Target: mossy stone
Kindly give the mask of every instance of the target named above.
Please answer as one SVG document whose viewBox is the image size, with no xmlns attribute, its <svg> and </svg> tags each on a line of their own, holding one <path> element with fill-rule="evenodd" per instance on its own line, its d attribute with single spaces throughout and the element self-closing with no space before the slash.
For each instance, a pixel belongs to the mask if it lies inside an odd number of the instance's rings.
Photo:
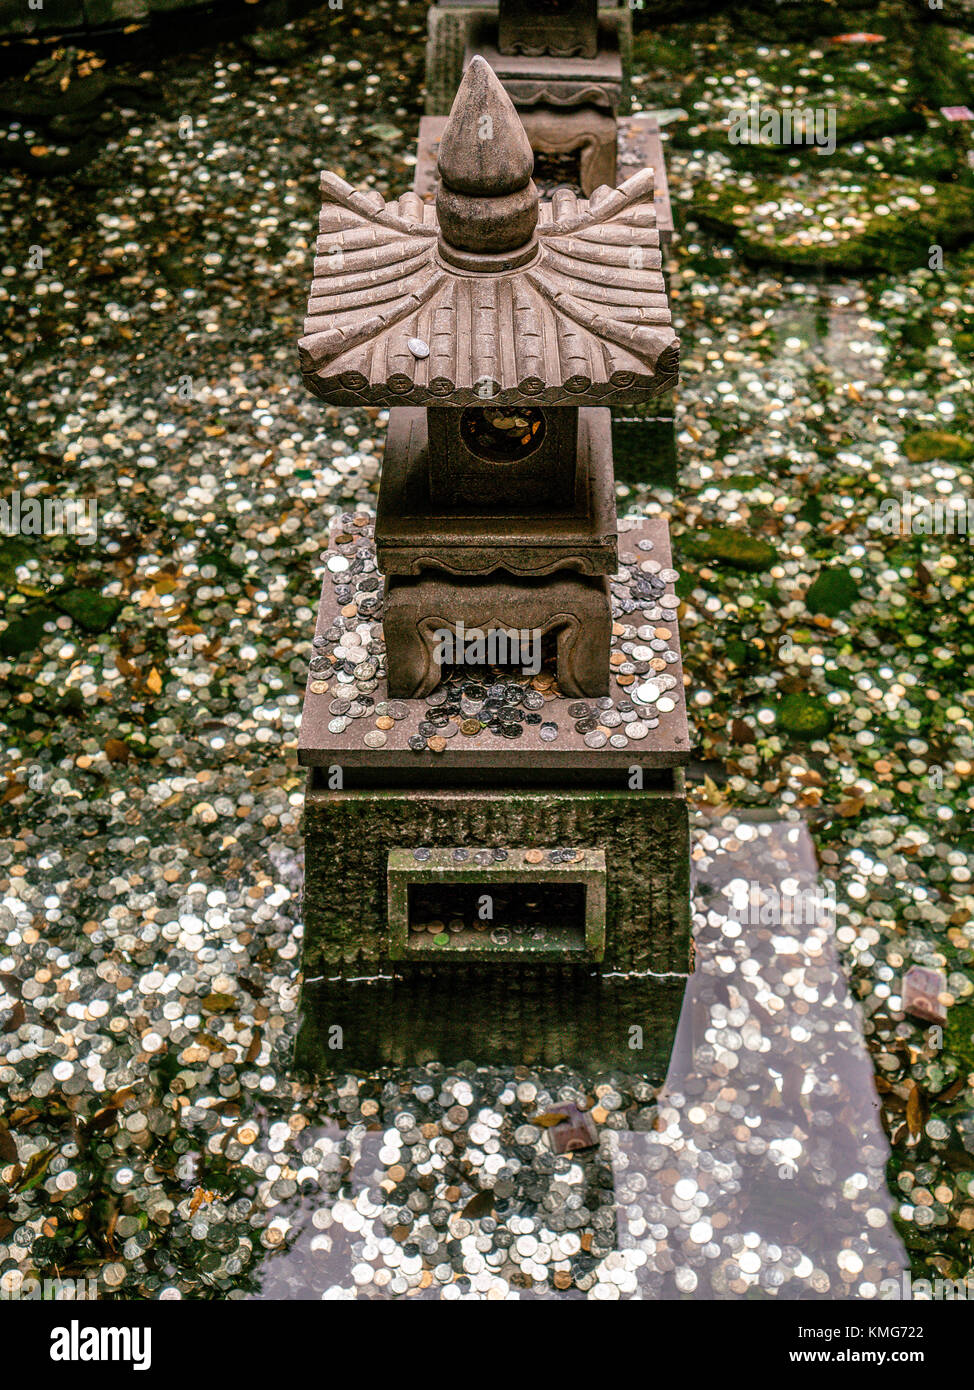
<svg viewBox="0 0 974 1390">
<path fill-rule="evenodd" d="M 48 607 L 36 607 L 22 611 L 21 615 L 13 620 L 4 631 L 0 632 L 0 653 L 6 656 L 16 657 L 37 650 L 44 638 L 43 628 L 45 623 L 57 619 L 57 613 Z"/>
<path fill-rule="evenodd" d="M 805 692 L 795 692 L 783 696 L 777 705 L 777 721 L 780 728 L 794 737 L 804 740 L 811 740 L 823 737 L 829 732 L 832 724 L 832 715 L 822 701 Z"/>
<path fill-rule="evenodd" d="M 859 587 L 848 568 L 841 565 L 822 570 L 809 589 L 806 598 L 806 606 L 810 612 L 835 616 L 849 609 L 859 596 Z"/>
<path fill-rule="evenodd" d="M 974 442 L 952 433 L 936 430 L 924 430 L 907 437 L 903 445 L 904 453 L 911 462 L 924 463 L 936 460 L 941 461 L 962 461 L 974 457 Z"/>
<path fill-rule="evenodd" d="M 716 527 L 706 531 L 689 533 L 680 540 L 683 550 L 697 558 L 725 564 L 735 568 L 755 573 L 768 569 L 777 558 L 777 551 L 771 543 L 731 527 Z"/>
<path fill-rule="evenodd" d="M 122 606 L 121 600 L 109 597 L 90 589 L 72 589 L 53 596 L 53 601 L 59 609 L 70 617 L 86 630 L 93 633 L 103 632 L 112 626 Z"/>
</svg>

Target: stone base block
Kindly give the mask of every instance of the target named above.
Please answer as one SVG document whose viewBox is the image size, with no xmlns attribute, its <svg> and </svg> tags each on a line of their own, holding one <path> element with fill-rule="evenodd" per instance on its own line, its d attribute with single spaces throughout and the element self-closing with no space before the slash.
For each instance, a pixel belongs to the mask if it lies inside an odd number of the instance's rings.
<svg viewBox="0 0 974 1390">
<path fill-rule="evenodd" d="M 325 769 L 311 769 L 307 788 L 303 968 L 305 980 L 379 973 L 415 960 L 435 967 L 468 964 L 489 971 L 495 963 L 600 964 L 607 970 L 686 974 L 690 955 L 689 830 L 682 769 L 667 767 L 648 779 L 642 790 L 431 787 L 404 789 L 328 789 Z M 488 930 L 477 930 L 476 914 L 483 897 L 506 899 L 504 914 L 495 911 Z M 421 949 L 409 946 L 418 918 L 443 921 Z M 442 902 L 427 903 L 432 878 L 448 880 Z M 555 886 L 564 899 L 544 897 Z"/>
</svg>

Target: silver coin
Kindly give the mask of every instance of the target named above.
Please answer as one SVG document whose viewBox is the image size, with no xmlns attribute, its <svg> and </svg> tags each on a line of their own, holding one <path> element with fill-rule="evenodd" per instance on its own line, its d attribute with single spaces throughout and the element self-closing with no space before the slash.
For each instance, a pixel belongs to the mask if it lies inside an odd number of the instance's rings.
<svg viewBox="0 0 974 1390">
<path fill-rule="evenodd" d="M 651 646 L 634 645 L 630 654 L 634 661 L 640 662 L 651 660 L 653 652 Z"/>
<path fill-rule="evenodd" d="M 600 730 L 593 730 L 584 735 L 584 742 L 587 747 L 594 749 L 598 749 L 604 747 L 607 741 L 607 735 Z"/>
<path fill-rule="evenodd" d="M 329 721 L 328 726 L 329 732 L 335 734 L 339 734 L 345 731 L 350 721 L 345 717 L 337 717 Z"/>
<path fill-rule="evenodd" d="M 616 728 L 622 723 L 622 717 L 617 710 L 612 709 L 601 713 L 599 717 L 599 721 L 602 726 L 608 728 Z"/>
<path fill-rule="evenodd" d="M 399 722 L 409 716 L 409 707 L 404 702 L 392 700 L 388 702 L 387 709 L 388 716 Z"/>
<path fill-rule="evenodd" d="M 446 724 L 439 727 L 438 732 L 441 737 L 449 739 L 457 735 L 459 731 L 458 725 L 450 719 Z"/>
<path fill-rule="evenodd" d="M 656 574 L 660 572 L 661 568 L 660 563 L 656 560 L 647 560 L 640 563 L 640 569 L 643 573 L 652 574 Z"/>
<path fill-rule="evenodd" d="M 445 688 L 441 687 L 435 690 L 425 697 L 425 702 L 427 706 L 434 707 L 438 706 L 446 702 L 448 698 L 448 692 Z"/>
<path fill-rule="evenodd" d="M 656 702 L 659 698 L 661 691 L 659 686 L 656 682 L 648 681 L 635 688 L 633 698 L 644 704 L 650 704 Z"/>
<path fill-rule="evenodd" d="M 667 583 L 675 583 L 680 577 L 679 571 L 672 569 L 661 569 L 659 573 L 660 579 Z"/>
<path fill-rule="evenodd" d="M 627 725 L 626 732 L 630 739 L 640 740 L 646 737 L 649 731 L 648 725 L 644 721 L 635 720 Z"/>
<path fill-rule="evenodd" d="M 659 606 L 667 612 L 671 612 L 679 608 L 681 602 L 680 598 L 675 595 L 665 595 L 659 599 Z"/>
<path fill-rule="evenodd" d="M 378 729 L 368 731 L 364 736 L 363 741 L 366 746 L 370 748 L 381 748 L 387 743 L 387 735 L 385 731 Z"/>
<path fill-rule="evenodd" d="M 676 651 L 668 650 L 662 654 L 662 659 L 668 664 L 675 664 L 680 660 L 679 655 Z"/>
<path fill-rule="evenodd" d="M 644 552 L 648 552 L 654 550 L 654 544 L 651 540 L 645 539 L 641 539 L 636 543 L 637 549 Z"/>
<path fill-rule="evenodd" d="M 430 353 L 429 345 L 422 339 L 413 337 L 407 340 L 407 347 L 412 355 L 416 358 L 421 360 L 429 357 Z"/>
<path fill-rule="evenodd" d="M 628 746 L 629 741 L 626 735 L 621 733 L 614 733 L 609 737 L 609 742 L 612 747 L 618 749 L 624 748 Z"/>
<path fill-rule="evenodd" d="M 668 696 L 663 696 L 657 701 L 656 706 L 657 710 L 663 713 L 667 713 L 675 709 L 675 701 Z"/>
<path fill-rule="evenodd" d="M 367 682 L 371 680 L 376 671 L 376 662 L 367 660 L 354 667 L 353 674 L 357 681 Z"/>
<path fill-rule="evenodd" d="M 340 698 L 336 698 L 329 704 L 329 710 L 332 715 L 338 716 L 345 715 L 350 707 L 350 701 Z"/>
<path fill-rule="evenodd" d="M 348 570 L 350 562 L 346 557 L 338 554 L 331 554 L 326 562 L 326 566 L 331 573 L 341 573 Z"/>
</svg>

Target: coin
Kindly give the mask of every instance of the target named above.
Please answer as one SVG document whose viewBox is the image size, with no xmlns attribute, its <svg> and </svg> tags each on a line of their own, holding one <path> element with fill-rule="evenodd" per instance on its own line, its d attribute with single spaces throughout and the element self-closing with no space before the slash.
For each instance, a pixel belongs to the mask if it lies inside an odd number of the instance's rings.
<svg viewBox="0 0 974 1390">
<path fill-rule="evenodd" d="M 409 708 L 403 701 L 388 701 L 387 712 L 390 717 L 396 721 L 400 721 L 406 718 L 409 713 Z"/>
<path fill-rule="evenodd" d="M 540 725 L 539 730 L 539 736 L 543 741 L 548 742 L 553 741 L 558 738 L 559 732 L 557 724 L 549 722 L 545 722 Z"/>
<path fill-rule="evenodd" d="M 657 701 L 656 708 L 661 712 L 666 713 L 672 711 L 675 707 L 675 702 L 668 696 L 663 696 Z"/>
<path fill-rule="evenodd" d="M 646 723 L 635 719 L 626 725 L 626 733 L 629 739 L 640 740 L 646 737 L 649 731 Z"/>
<path fill-rule="evenodd" d="M 473 736 L 481 733 L 482 725 L 480 719 L 468 718 L 462 720 L 459 726 L 460 732 L 467 736 Z"/>
<path fill-rule="evenodd" d="M 526 862 L 533 865 L 541 863 L 544 857 L 543 852 L 538 849 L 532 849 L 525 852 L 524 858 Z"/>
<path fill-rule="evenodd" d="M 586 746 L 593 749 L 598 749 L 604 747 L 607 741 L 607 735 L 600 730 L 596 729 L 589 732 L 584 735 L 584 741 Z"/>
<path fill-rule="evenodd" d="M 329 687 L 326 681 L 312 681 L 310 685 L 310 689 L 312 693 L 319 694 L 327 693 Z"/>
<path fill-rule="evenodd" d="M 328 731 L 334 734 L 339 734 L 344 732 L 348 726 L 349 720 L 345 717 L 336 717 L 329 721 L 328 726 Z"/>
<path fill-rule="evenodd" d="M 581 720 L 590 717 L 592 711 L 589 705 L 581 701 L 577 701 L 568 706 L 567 712 L 570 717 L 575 720 Z"/>
<path fill-rule="evenodd" d="M 378 728 L 367 732 L 364 736 L 363 741 L 366 746 L 374 749 L 382 747 L 387 743 L 387 735 L 383 730 Z"/>
<path fill-rule="evenodd" d="M 447 740 L 438 734 L 428 739 L 428 747 L 435 753 L 442 753 L 445 749 L 447 745 Z"/>
</svg>

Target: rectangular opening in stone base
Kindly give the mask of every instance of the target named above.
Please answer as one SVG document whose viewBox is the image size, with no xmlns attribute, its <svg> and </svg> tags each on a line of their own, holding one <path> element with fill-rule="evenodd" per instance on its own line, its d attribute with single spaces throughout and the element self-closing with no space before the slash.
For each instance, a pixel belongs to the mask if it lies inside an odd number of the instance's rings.
<svg viewBox="0 0 974 1390">
<path fill-rule="evenodd" d="M 432 960 L 439 955 L 479 955 L 488 958 L 497 951 L 519 950 L 534 956 L 573 953 L 585 957 L 585 887 L 581 884 L 550 885 L 520 884 L 456 884 L 435 887 L 410 885 L 408 892 L 408 934 L 405 941 L 405 955 Z"/>
<path fill-rule="evenodd" d="M 391 958 L 396 960 L 451 961 L 475 959 L 500 962 L 522 959 L 600 961 L 604 953 L 606 916 L 605 856 L 601 851 L 521 849 L 495 851 L 464 848 L 428 849 L 391 849 L 388 858 L 388 906 Z"/>
</svg>

